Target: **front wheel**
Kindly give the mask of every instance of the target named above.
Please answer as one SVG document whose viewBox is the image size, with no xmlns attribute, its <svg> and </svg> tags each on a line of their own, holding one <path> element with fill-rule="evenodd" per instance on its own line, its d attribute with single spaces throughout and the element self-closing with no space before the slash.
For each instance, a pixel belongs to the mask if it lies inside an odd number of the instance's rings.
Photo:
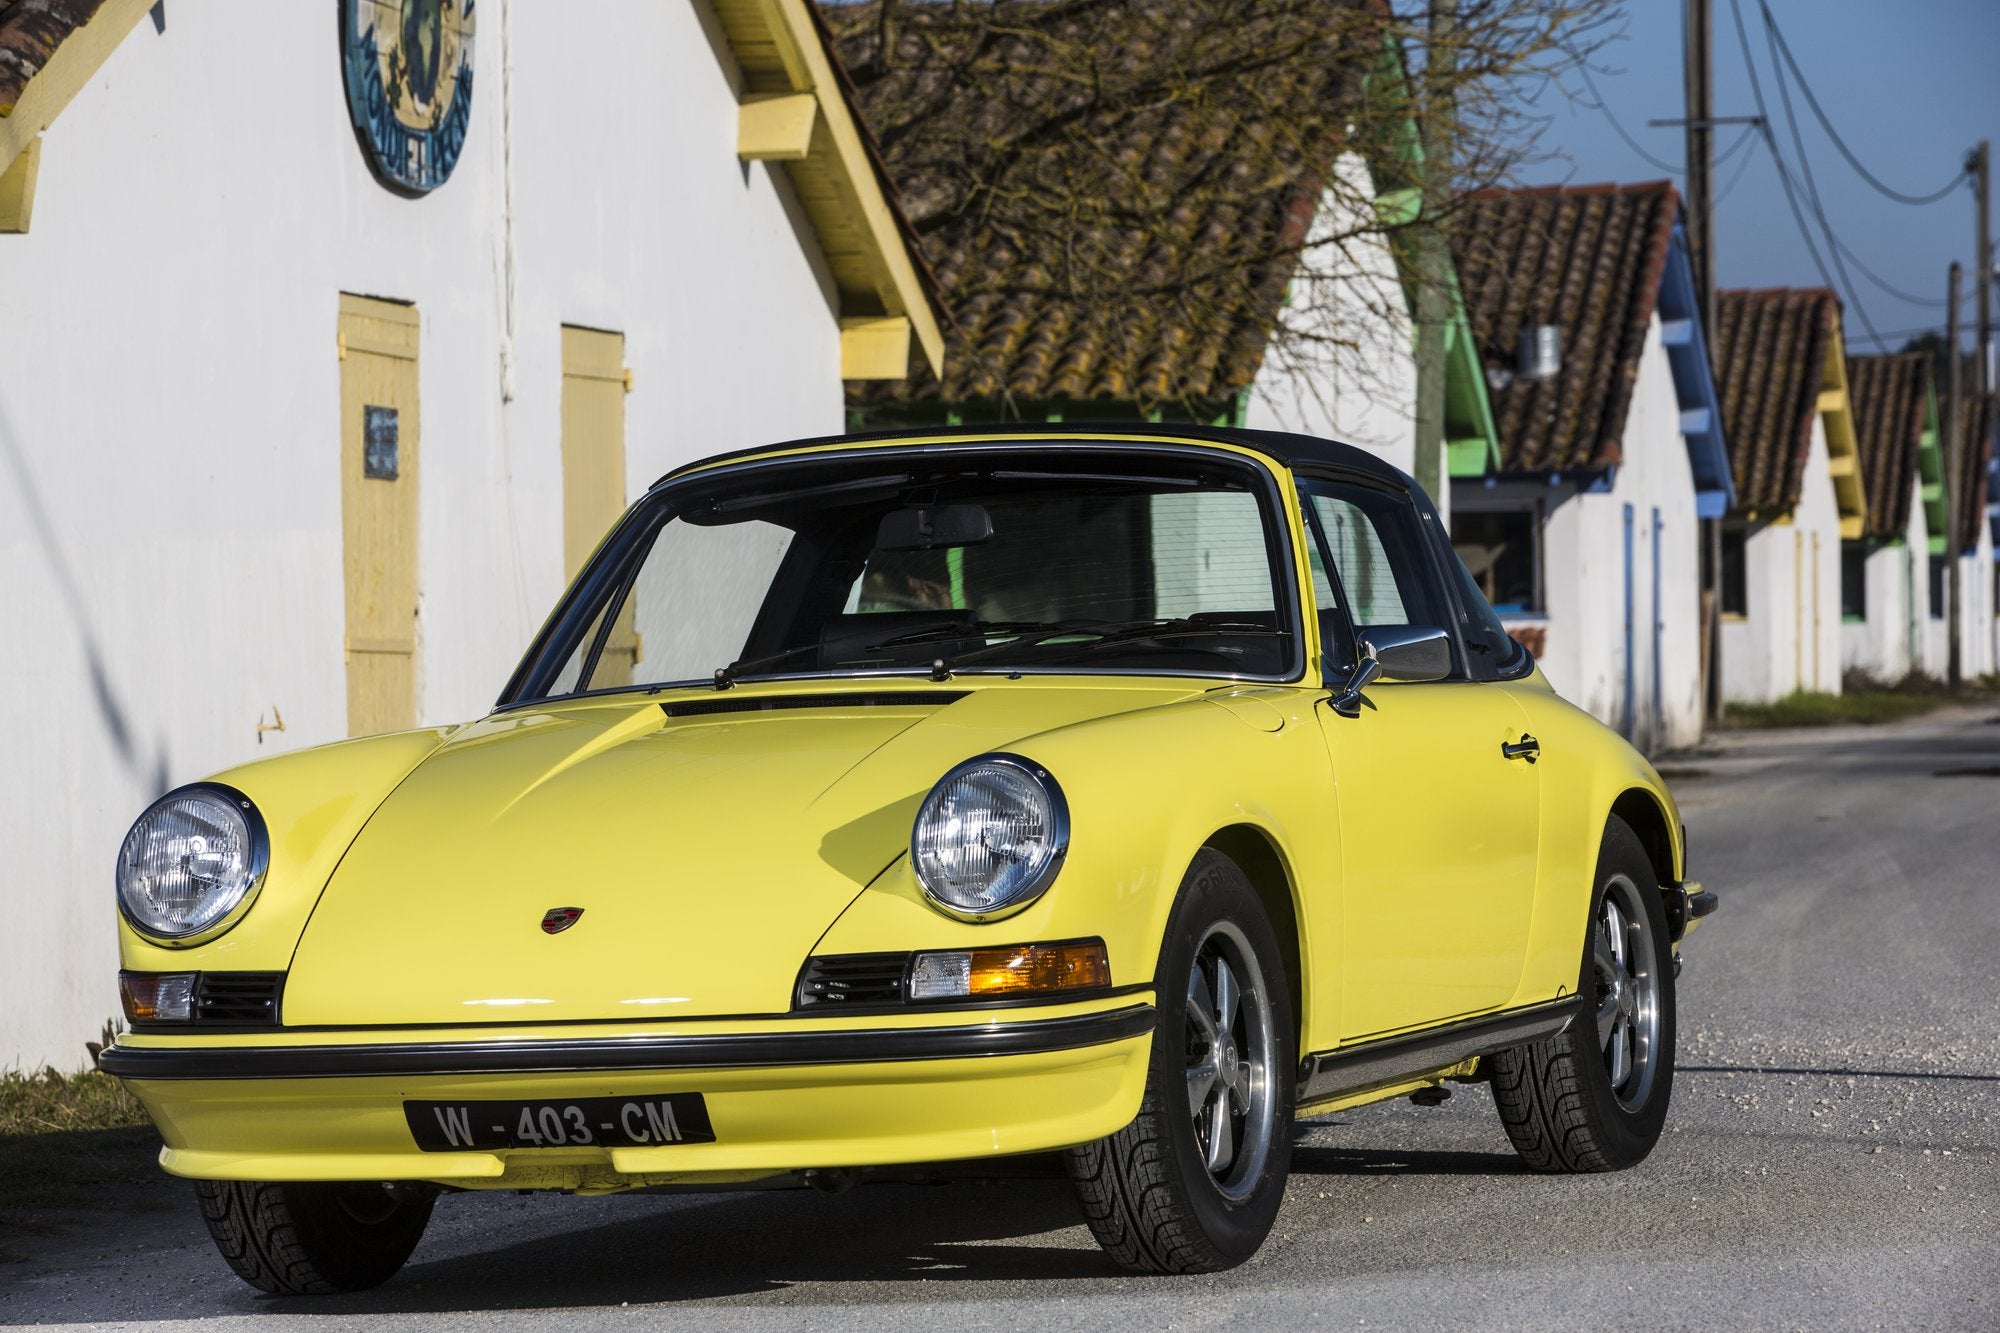
<svg viewBox="0 0 2000 1333">
<path fill-rule="evenodd" d="M 1252 886 L 1234 862 L 1210 848 L 1199 854 L 1186 875 L 1163 945 L 1156 981 L 1159 1015 L 1141 1109 L 1126 1129 L 1067 1153 L 1068 1167 L 1093 1234 L 1114 1260 L 1134 1272 L 1179 1274 L 1220 1271 L 1254 1255 L 1275 1221 L 1289 1170 L 1296 1042 L 1288 986 L 1273 930 Z"/>
<path fill-rule="evenodd" d="M 353 1183 L 283 1183 L 197 1181 L 196 1190 L 203 1217 L 221 1255 L 235 1273 L 252 1286 L 275 1295 L 318 1295 L 364 1290 L 381 1284 L 403 1267 L 424 1232 L 432 1210 L 434 1192 L 425 1187 Z"/>
<path fill-rule="evenodd" d="M 1586 1010 L 1562 1034 L 1489 1057 L 1492 1091 L 1511 1142 L 1530 1168 L 1547 1172 L 1599 1172 L 1632 1167 L 1650 1154 L 1662 1131 L 1672 1087 L 1676 1022 L 1671 945 L 1656 874 L 1635 833 L 1615 815 L 1606 825 L 1577 989 Z"/>
</svg>

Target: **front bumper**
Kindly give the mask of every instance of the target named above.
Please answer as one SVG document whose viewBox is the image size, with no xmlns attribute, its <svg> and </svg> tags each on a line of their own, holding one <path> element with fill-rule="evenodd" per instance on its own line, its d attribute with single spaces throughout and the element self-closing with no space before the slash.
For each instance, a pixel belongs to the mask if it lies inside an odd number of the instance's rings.
<svg viewBox="0 0 2000 1333">
<path fill-rule="evenodd" d="M 100 1055 L 100 1067 L 124 1080 L 152 1115 L 164 1141 L 161 1164 L 177 1176 L 242 1180 L 424 1180 L 469 1187 L 611 1190 L 663 1184 L 739 1183 L 810 1168 L 883 1166 L 980 1158 L 1069 1146 L 1104 1136 L 1130 1122 L 1142 1095 L 1154 1018 L 1151 1004 L 1127 1002 L 1039 1018 L 897 1027 L 768 1025 L 757 1031 L 570 1036 L 543 1032 L 516 1038 L 383 1043 L 335 1033 L 280 1045 L 196 1043 L 188 1038 L 126 1038 Z M 402 1106 L 408 1100 L 550 1100 L 645 1096 L 693 1091 L 705 1098 L 717 1141 L 656 1146 L 424 1151 L 415 1146 Z"/>
</svg>

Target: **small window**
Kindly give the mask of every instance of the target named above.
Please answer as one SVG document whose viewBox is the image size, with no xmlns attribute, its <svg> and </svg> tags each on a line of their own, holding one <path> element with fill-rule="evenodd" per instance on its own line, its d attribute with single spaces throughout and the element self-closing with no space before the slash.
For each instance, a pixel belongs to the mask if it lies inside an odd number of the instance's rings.
<svg viewBox="0 0 2000 1333">
<path fill-rule="evenodd" d="M 1722 615 L 1748 616 L 1747 591 L 1747 531 L 1740 529 L 1725 529 L 1721 538 L 1722 566 L 1720 584 Z"/>
<path fill-rule="evenodd" d="M 1535 614 L 1543 610 L 1539 589 L 1539 523 L 1537 513 L 1531 508 L 1484 512 L 1456 512 L 1452 519 L 1452 544 L 1488 603 L 1501 614 Z"/>
<path fill-rule="evenodd" d="M 1858 542 L 1847 542 L 1842 544 L 1841 583 L 1841 610 L 1843 618 L 1853 620 L 1865 620 L 1867 613 L 1866 580 L 1867 547 Z"/>
<path fill-rule="evenodd" d="M 1328 655 L 1352 660 L 1353 646 L 1345 637 L 1347 624 L 1358 630 L 1380 625 L 1446 626 L 1445 612 L 1437 592 L 1415 511 L 1406 498 L 1368 488 L 1307 482 L 1308 514 L 1314 544 L 1323 547 L 1320 563 L 1332 565 L 1326 591 L 1336 599 L 1336 606 L 1321 606 L 1321 624 Z M 1314 578 L 1317 593 L 1322 576 Z"/>
<path fill-rule="evenodd" d="M 1946 616 L 1946 576 L 1947 556 L 1932 555 L 1929 560 L 1929 619 L 1942 621 Z"/>
</svg>

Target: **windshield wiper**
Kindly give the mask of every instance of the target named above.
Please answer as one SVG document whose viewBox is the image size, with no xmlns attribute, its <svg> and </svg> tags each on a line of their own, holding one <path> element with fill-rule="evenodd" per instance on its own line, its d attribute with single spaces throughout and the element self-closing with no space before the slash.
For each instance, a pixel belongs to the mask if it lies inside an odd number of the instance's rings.
<svg viewBox="0 0 2000 1333">
<path fill-rule="evenodd" d="M 1289 630 L 1248 622 L 1217 621 L 1213 622 L 1196 621 L 1183 618 L 1170 618 L 1146 624 L 1132 625 L 1084 646 L 1082 651 L 1092 651 L 1148 639 L 1184 637 L 1207 635 L 1260 635 L 1289 636 Z"/>
<path fill-rule="evenodd" d="M 1011 636 L 1001 645 L 987 645 L 962 656 L 968 657 L 1021 642 L 1024 635 L 1031 642 L 1067 634 L 1103 635 L 1116 629 L 1101 622 L 983 621 L 962 620 L 909 632 L 860 647 L 862 653 L 872 653 L 891 648 L 932 642 L 998 635 Z M 746 660 L 738 660 L 716 670 L 713 679 L 717 690 L 729 689 L 738 677 L 784 663 L 801 655 L 818 652 L 830 645 L 816 640 Z"/>
</svg>

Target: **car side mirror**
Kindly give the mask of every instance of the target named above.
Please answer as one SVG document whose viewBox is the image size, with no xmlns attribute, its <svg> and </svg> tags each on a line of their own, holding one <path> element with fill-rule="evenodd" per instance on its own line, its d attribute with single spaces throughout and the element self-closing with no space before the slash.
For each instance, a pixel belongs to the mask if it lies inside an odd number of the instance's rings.
<svg viewBox="0 0 2000 1333">
<path fill-rule="evenodd" d="M 1439 680 L 1449 676 L 1453 659 L 1448 633 L 1438 626 L 1386 625 L 1368 628 L 1357 635 L 1359 661 L 1331 703 L 1335 711 L 1343 717 L 1358 717 L 1365 700 L 1362 692 L 1373 683 L 1416 683 Z"/>
</svg>

